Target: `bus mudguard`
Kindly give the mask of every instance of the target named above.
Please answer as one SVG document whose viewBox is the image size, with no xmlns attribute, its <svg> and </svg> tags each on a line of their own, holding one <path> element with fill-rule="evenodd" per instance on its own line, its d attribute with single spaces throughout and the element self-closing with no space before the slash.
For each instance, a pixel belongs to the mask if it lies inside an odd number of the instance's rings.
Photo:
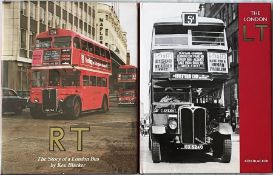
<svg viewBox="0 0 273 175">
<path fill-rule="evenodd" d="M 232 128 L 230 124 L 228 123 L 219 123 L 219 125 L 216 129 L 216 131 L 223 135 L 228 135 L 232 134 L 233 130 L 232 132 Z"/>
<path fill-rule="evenodd" d="M 68 96 L 65 100 L 64 103 L 65 101 L 65 107 L 68 108 L 68 109 L 73 107 L 74 101 L 75 99 L 79 98 L 79 99 L 81 98 L 77 95 L 70 95 L 72 96 Z"/>
</svg>

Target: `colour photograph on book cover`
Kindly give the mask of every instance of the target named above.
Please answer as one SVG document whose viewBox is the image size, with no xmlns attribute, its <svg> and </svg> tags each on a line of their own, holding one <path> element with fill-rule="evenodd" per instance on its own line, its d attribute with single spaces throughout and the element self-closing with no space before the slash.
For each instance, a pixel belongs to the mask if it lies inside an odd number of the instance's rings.
<svg viewBox="0 0 273 175">
<path fill-rule="evenodd" d="M 240 168 L 238 94 L 238 70 L 239 66 L 238 49 L 238 5 L 233 3 L 156 3 L 141 3 L 140 8 L 140 93 L 140 119 L 141 125 L 140 148 L 140 172 L 146 173 L 240 173 Z"/>
<path fill-rule="evenodd" d="M 137 110 L 138 99 L 137 88 L 137 3 L 121 3 L 115 2 L 103 3 L 91 1 L 31 1 L 7 1 L 1 2 L 2 53 L 1 55 L 2 111 L 1 115 L 2 127 L 1 174 L 48 174 L 55 173 L 59 174 L 104 173 L 137 173 L 138 167 L 138 130 L 137 123 L 138 119 Z"/>
</svg>

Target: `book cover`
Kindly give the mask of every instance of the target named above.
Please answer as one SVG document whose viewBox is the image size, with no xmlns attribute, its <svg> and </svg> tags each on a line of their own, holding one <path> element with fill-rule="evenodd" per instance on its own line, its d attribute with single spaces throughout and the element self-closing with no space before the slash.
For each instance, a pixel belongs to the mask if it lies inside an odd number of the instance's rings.
<svg viewBox="0 0 273 175">
<path fill-rule="evenodd" d="M 91 1 L 3 1 L 1 5 L 1 41 L 2 45 L 1 56 L 2 87 L 1 92 L 2 101 L 1 106 L 2 135 L 1 140 L 1 174 L 80 174 L 103 173 L 129 173 L 134 174 L 138 172 L 138 154 L 137 67 L 137 8 L 136 3 L 122 3 L 116 2 L 102 3 Z"/>
<path fill-rule="evenodd" d="M 272 173 L 272 11 L 272 3 L 234 3 L 192 2 L 184 3 L 156 1 L 128 2 L 114 1 L 108 2 L 86 1 L 29 1 L 4 1 L 0 3 L 1 28 L 1 132 L 1 174 L 85 174 L 112 173 L 124 174 L 169 173 Z"/>
<path fill-rule="evenodd" d="M 141 122 L 147 129 L 140 139 L 140 169 L 142 173 L 266 173 L 272 172 L 272 96 L 271 91 L 272 85 L 271 73 L 272 69 L 271 44 L 271 4 L 239 3 L 144 3 L 140 4 L 140 80 L 140 98 Z"/>
</svg>

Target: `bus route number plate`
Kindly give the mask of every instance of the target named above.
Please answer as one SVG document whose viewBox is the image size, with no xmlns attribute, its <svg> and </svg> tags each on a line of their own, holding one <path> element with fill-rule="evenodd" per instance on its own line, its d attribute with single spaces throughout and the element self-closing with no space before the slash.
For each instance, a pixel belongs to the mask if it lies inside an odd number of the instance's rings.
<svg viewBox="0 0 273 175">
<path fill-rule="evenodd" d="M 186 26 L 197 26 L 198 24 L 198 13 L 182 13 L 182 17 L 183 25 Z"/>
</svg>

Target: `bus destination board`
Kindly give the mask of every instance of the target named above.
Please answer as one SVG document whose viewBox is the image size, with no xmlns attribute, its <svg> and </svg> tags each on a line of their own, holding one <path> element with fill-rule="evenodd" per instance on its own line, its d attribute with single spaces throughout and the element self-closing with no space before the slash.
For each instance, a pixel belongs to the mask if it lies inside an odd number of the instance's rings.
<svg viewBox="0 0 273 175">
<path fill-rule="evenodd" d="M 58 50 L 46 50 L 48 51 L 44 51 L 43 60 L 43 64 L 46 65 L 58 65 L 59 63 L 60 55 L 60 51 Z"/>
<path fill-rule="evenodd" d="M 224 53 L 209 52 L 207 53 L 208 55 L 208 72 L 223 73 L 228 73 L 227 56 L 227 55 L 228 54 Z"/>
<path fill-rule="evenodd" d="M 177 71 L 182 71 L 186 69 L 186 70 L 191 69 L 205 69 L 205 52 L 187 51 L 181 51 L 177 53 L 176 68 Z"/>
<path fill-rule="evenodd" d="M 153 62 L 153 72 L 172 72 L 174 69 L 174 63 L 173 56 L 173 52 L 157 52 L 159 53 L 154 53 Z"/>
</svg>

